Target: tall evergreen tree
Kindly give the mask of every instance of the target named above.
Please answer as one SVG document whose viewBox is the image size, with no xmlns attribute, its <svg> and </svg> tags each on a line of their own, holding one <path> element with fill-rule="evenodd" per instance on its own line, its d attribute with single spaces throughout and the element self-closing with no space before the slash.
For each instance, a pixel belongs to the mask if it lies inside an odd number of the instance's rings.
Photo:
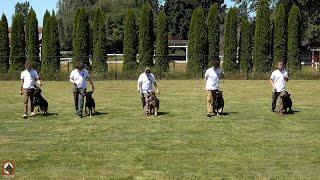
<svg viewBox="0 0 320 180">
<path fill-rule="evenodd" d="M 160 73 L 160 77 L 161 75 L 161 73 L 164 72 L 168 71 L 169 67 L 168 54 L 169 56 L 168 39 L 168 29 L 167 18 L 166 14 L 162 11 L 160 11 L 157 18 L 156 37 L 156 54 L 155 63 L 157 71 Z"/>
<path fill-rule="evenodd" d="M 41 75 L 44 76 L 44 75 L 49 76 L 53 75 L 54 69 L 53 71 L 53 67 L 54 67 L 52 58 L 53 52 L 51 32 L 51 16 L 49 12 L 50 11 L 46 11 L 43 18 L 43 26 L 42 37 L 41 60 Z M 53 37 L 56 38 L 58 37 Z"/>
<path fill-rule="evenodd" d="M 256 24 L 254 40 L 254 41 L 253 64 L 255 73 L 256 72 L 269 72 L 271 67 L 270 58 L 270 30 L 271 32 L 270 23 L 270 12 L 267 0 L 260 0 L 259 3 L 256 18 Z"/>
<path fill-rule="evenodd" d="M 50 23 L 50 31 L 51 37 L 52 53 L 53 69 L 56 71 L 60 71 L 60 45 L 59 38 L 56 37 L 59 37 L 58 24 L 56 16 L 54 11 L 52 11 L 52 13 Z"/>
<path fill-rule="evenodd" d="M 22 13 L 17 13 L 19 14 L 15 14 L 13 20 L 12 24 L 11 41 L 10 61 L 10 67 L 9 69 L 10 73 L 18 73 L 18 72 L 23 70 L 24 68 L 25 63 L 26 59 L 25 54 L 25 47 L 26 49 L 25 41 L 24 22 L 24 17 Z"/>
<path fill-rule="evenodd" d="M 136 22 L 133 10 L 129 9 L 125 18 L 124 23 L 124 41 L 123 47 L 124 47 L 123 51 L 124 55 L 124 60 L 122 70 L 127 73 L 135 72 L 137 68 L 137 63 L 136 56 L 138 51 L 137 48 L 138 42 L 137 31 Z"/>
<path fill-rule="evenodd" d="M 252 43 L 251 39 L 252 39 L 250 31 L 250 23 L 247 18 L 243 18 L 241 27 L 240 36 L 240 42 L 239 53 L 240 71 L 243 72 L 248 72 L 250 65 L 250 64 L 252 57 Z"/>
<path fill-rule="evenodd" d="M 93 39 L 94 45 L 93 43 L 94 48 L 94 52 L 92 66 L 93 71 L 97 73 L 103 73 L 107 71 L 107 65 L 106 61 L 107 57 L 106 40 L 106 28 L 104 22 L 104 17 L 100 8 L 98 8 L 95 13 L 94 19 L 93 30 Z"/>
<path fill-rule="evenodd" d="M 219 48 L 220 36 L 220 29 L 219 12 L 218 5 L 217 3 L 213 3 L 215 4 L 211 5 L 208 16 L 208 34 L 209 52 L 209 63 L 212 58 L 216 56 L 219 56 L 220 52 Z"/>
<path fill-rule="evenodd" d="M 78 10 L 74 19 L 75 19 L 73 30 L 74 34 L 73 45 L 73 63 L 74 65 L 79 62 L 83 62 L 85 64 L 89 67 L 90 67 L 89 59 L 90 51 L 90 28 L 88 16 L 86 11 L 85 8 L 80 8 Z"/>
<path fill-rule="evenodd" d="M 206 68 L 208 63 L 208 45 L 207 26 L 205 20 L 204 10 L 201 8 L 197 8 L 193 13 L 192 18 L 190 23 L 189 34 L 189 50 L 188 54 L 189 60 L 187 66 L 187 73 L 194 76 L 198 76 L 198 77 L 202 76 L 203 72 Z"/>
<path fill-rule="evenodd" d="M 38 22 L 35 11 L 31 8 L 27 17 L 26 25 L 28 25 L 28 28 L 26 34 L 27 34 L 26 37 L 27 37 L 26 42 L 27 59 L 33 63 L 33 67 L 37 70 L 39 71 L 40 69 L 41 61 L 40 63 L 39 52 L 40 52 L 39 47 L 39 37 L 38 26 Z"/>
<path fill-rule="evenodd" d="M 301 21 L 300 19 L 301 17 L 299 7 L 294 4 L 291 8 L 288 21 L 288 56 L 287 69 L 291 71 L 300 70 L 301 68 L 300 44 L 301 40 L 301 24 L 300 26 Z"/>
<path fill-rule="evenodd" d="M 273 49 L 274 47 L 273 54 L 274 52 L 273 62 L 273 66 L 274 68 L 278 61 L 283 61 L 286 66 L 287 56 L 287 18 L 285 8 L 283 4 L 281 3 L 279 3 L 276 14 L 274 26 L 274 42 Z"/>
<path fill-rule="evenodd" d="M 224 54 L 223 67 L 226 72 L 235 72 L 238 70 L 237 57 L 237 9 L 235 8 L 231 8 L 228 12 L 226 21 L 225 26 L 225 30 L 224 49 Z"/>
<path fill-rule="evenodd" d="M 149 3 L 146 3 L 141 9 L 140 13 L 139 24 L 139 63 L 140 67 L 150 66 L 151 68 L 153 65 L 154 43 L 153 24 L 153 13 Z"/>
<path fill-rule="evenodd" d="M 7 73 L 9 68 L 9 61 L 10 49 L 9 42 L 8 29 L 8 25 L 6 16 L 3 13 L 0 23 L 0 74 L 5 73 Z"/>
</svg>

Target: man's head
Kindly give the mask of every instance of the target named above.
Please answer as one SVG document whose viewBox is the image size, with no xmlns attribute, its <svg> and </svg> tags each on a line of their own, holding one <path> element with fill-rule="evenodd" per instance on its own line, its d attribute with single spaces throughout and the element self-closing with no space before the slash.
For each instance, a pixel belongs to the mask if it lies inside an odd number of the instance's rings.
<svg viewBox="0 0 320 180">
<path fill-rule="evenodd" d="M 281 60 L 280 63 L 279 61 L 277 67 L 279 70 L 283 70 L 284 66 L 284 64 Z"/>
<path fill-rule="evenodd" d="M 213 57 L 212 62 L 213 67 L 216 68 L 220 67 L 220 60 L 218 56 L 214 56 L 216 57 Z"/>
<path fill-rule="evenodd" d="M 151 73 L 150 67 L 146 67 L 144 72 L 148 75 Z"/>
<path fill-rule="evenodd" d="M 80 71 L 84 69 L 85 65 L 81 62 L 76 65 L 76 69 Z"/>
<path fill-rule="evenodd" d="M 32 62 L 30 61 L 26 61 L 25 65 L 25 69 L 30 70 L 33 68 Z"/>
</svg>

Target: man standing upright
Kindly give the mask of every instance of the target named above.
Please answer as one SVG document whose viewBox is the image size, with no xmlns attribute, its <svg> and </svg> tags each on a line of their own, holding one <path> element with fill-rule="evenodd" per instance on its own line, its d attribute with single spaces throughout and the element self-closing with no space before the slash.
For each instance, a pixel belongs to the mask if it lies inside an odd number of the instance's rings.
<svg viewBox="0 0 320 180">
<path fill-rule="evenodd" d="M 86 94 L 87 82 L 86 84 L 87 79 L 90 83 L 92 88 L 92 91 L 94 91 L 94 87 L 93 82 L 87 70 L 83 68 L 86 66 L 82 63 L 78 63 L 76 66 L 76 69 L 71 72 L 70 77 L 70 82 L 73 83 L 74 87 L 73 93 L 74 97 L 75 110 L 75 114 L 82 118 L 83 109 L 84 101 L 84 97 Z"/>
<path fill-rule="evenodd" d="M 207 96 L 207 117 L 209 117 L 217 115 L 217 112 L 215 112 L 215 104 L 216 94 L 219 90 L 219 83 L 220 79 L 222 76 L 222 71 L 220 68 L 220 62 L 218 57 L 214 57 L 212 61 L 212 67 L 206 70 L 205 77 L 205 89 Z"/>
<path fill-rule="evenodd" d="M 154 91 L 153 88 L 153 84 L 156 89 L 156 90 L 159 94 L 159 90 L 158 90 L 156 81 L 154 76 L 151 72 L 150 68 L 148 67 L 147 67 L 144 72 L 139 76 L 138 81 L 137 88 L 141 95 L 142 107 L 143 105 L 145 115 L 150 115 L 149 108 L 149 106 L 147 102 L 148 101 L 147 94 Z"/>
<path fill-rule="evenodd" d="M 270 78 L 270 83 L 273 89 L 272 98 L 272 111 L 273 113 L 276 107 L 276 103 L 279 96 L 280 96 L 280 98 L 286 95 L 287 91 L 285 89 L 286 82 L 289 81 L 288 73 L 287 72 L 284 67 L 284 63 L 283 62 L 279 62 L 277 67 L 278 69 L 274 71 L 273 72 Z M 284 108 L 282 99 L 281 98 L 279 110 L 280 115 L 283 115 L 285 111 Z"/>
<path fill-rule="evenodd" d="M 23 118 L 25 118 L 25 120 L 28 116 L 28 100 L 30 99 L 31 112 L 31 116 L 34 116 L 35 114 L 33 100 L 33 96 L 37 81 L 41 86 L 38 73 L 33 69 L 32 64 L 30 61 L 27 61 L 25 65 L 26 70 L 24 70 L 21 74 L 20 80 L 21 80 L 20 90 L 20 94 L 23 95 L 24 103 L 24 111 Z"/>
</svg>

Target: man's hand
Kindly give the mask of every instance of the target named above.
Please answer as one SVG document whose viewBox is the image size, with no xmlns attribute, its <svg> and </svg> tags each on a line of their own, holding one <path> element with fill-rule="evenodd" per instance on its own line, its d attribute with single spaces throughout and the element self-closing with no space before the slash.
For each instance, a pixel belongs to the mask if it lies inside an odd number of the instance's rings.
<svg viewBox="0 0 320 180">
<path fill-rule="evenodd" d="M 92 87 L 92 91 L 96 90 L 95 89 L 93 85 Z"/>
<path fill-rule="evenodd" d="M 20 95 L 23 95 L 23 91 L 21 89 L 20 91 Z"/>
<path fill-rule="evenodd" d="M 159 88 L 158 90 L 157 88 L 156 93 L 160 94 Z"/>
</svg>

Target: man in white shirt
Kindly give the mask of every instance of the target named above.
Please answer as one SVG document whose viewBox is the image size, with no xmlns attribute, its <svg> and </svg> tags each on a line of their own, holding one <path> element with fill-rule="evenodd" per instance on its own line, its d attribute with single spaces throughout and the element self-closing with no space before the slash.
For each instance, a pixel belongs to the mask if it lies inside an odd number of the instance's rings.
<svg viewBox="0 0 320 180">
<path fill-rule="evenodd" d="M 147 98 L 148 93 L 153 92 L 154 90 L 153 85 L 157 90 L 156 90 L 159 94 L 159 91 L 157 87 L 157 84 L 154 76 L 151 72 L 150 68 L 148 67 L 147 67 L 144 72 L 139 76 L 137 86 L 138 92 L 140 92 L 141 96 L 142 105 L 144 109 L 145 115 L 150 115 L 149 112 L 149 105 L 146 103 L 148 99 Z"/>
<path fill-rule="evenodd" d="M 220 68 L 220 62 L 218 57 L 214 57 L 212 62 L 213 66 L 210 68 L 206 70 L 205 77 L 205 89 L 207 96 L 207 115 L 208 117 L 215 116 L 216 114 L 214 104 L 216 97 L 216 92 L 218 92 L 219 86 L 219 82 L 222 75 L 223 74 L 221 69 Z"/>
<path fill-rule="evenodd" d="M 284 67 L 284 63 L 283 62 L 279 62 L 278 65 L 278 69 L 272 72 L 270 79 L 270 83 L 273 89 L 272 98 L 272 113 L 275 109 L 277 100 L 280 95 L 280 98 L 285 95 L 287 93 L 285 89 L 286 82 L 289 81 L 288 73 L 287 72 Z M 280 102 L 279 112 L 282 116 L 284 112 L 285 111 L 283 105 L 282 98 Z"/>
<path fill-rule="evenodd" d="M 87 79 L 90 83 L 92 88 L 92 91 L 94 91 L 94 87 L 93 82 L 87 70 L 83 68 L 86 66 L 82 63 L 78 63 L 76 66 L 76 69 L 71 72 L 70 77 L 70 81 L 74 86 L 73 94 L 74 96 L 75 110 L 75 114 L 82 118 L 83 109 L 84 101 L 84 97 L 86 94 L 87 82 L 86 84 Z"/>
<path fill-rule="evenodd" d="M 32 68 L 32 63 L 28 61 L 27 60 L 25 67 L 26 69 L 21 73 L 20 80 L 21 80 L 20 84 L 20 94 L 23 95 L 24 103 L 24 111 L 23 118 L 27 118 L 28 116 L 28 101 L 30 98 L 31 112 L 31 116 L 34 116 L 35 114 L 33 100 L 34 89 L 36 88 L 36 83 L 39 83 L 41 86 L 41 82 L 40 82 L 38 73 Z"/>
</svg>

